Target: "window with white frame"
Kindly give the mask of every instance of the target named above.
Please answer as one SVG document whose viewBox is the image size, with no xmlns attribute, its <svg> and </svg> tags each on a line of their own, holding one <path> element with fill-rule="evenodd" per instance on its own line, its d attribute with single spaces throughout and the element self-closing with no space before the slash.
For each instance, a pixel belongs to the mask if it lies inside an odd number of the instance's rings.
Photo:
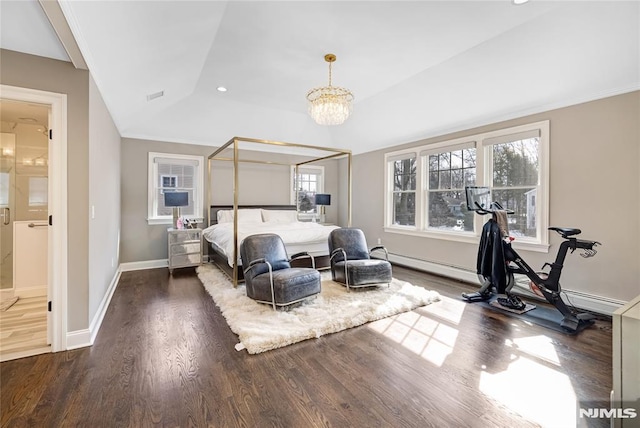
<svg viewBox="0 0 640 428">
<path fill-rule="evenodd" d="M 296 204 L 300 219 L 309 219 L 316 218 L 318 213 L 315 201 L 315 197 L 316 193 L 322 193 L 324 188 L 324 166 L 304 166 L 298 167 L 298 173 L 296 177 L 295 167 L 291 167 L 291 203 Z"/>
<path fill-rule="evenodd" d="M 474 186 L 476 182 L 476 153 L 475 142 L 469 142 L 458 145 L 422 151 L 426 182 L 423 186 L 425 212 L 425 225 L 427 229 L 453 231 L 474 231 L 474 213 L 466 209 L 465 186 Z"/>
<path fill-rule="evenodd" d="M 174 192 L 179 191 L 188 193 L 188 205 L 180 208 L 180 216 L 201 218 L 203 210 L 203 169 L 204 157 L 198 156 L 149 152 L 148 159 L 148 224 L 166 224 L 172 221 L 173 208 L 164 206 L 164 192 Z"/>
<path fill-rule="evenodd" d="M 492 191 L 492 199 L 499 202 L 506 209 L 514 211 L 508 218 L 510 234 L 515 237 L 536 239 L 539 234 L 537 224 L 536 199 L 540 185 L 540 173 L 541 133 L 536 129 L 514 134 L 505 135 L 484 139 L 483 143 L 488 159 L 488 185 Z"/>
<path fill-rule="evenodd" d="M 529 249 L 545 251 L 548 247 L 548 227 L 549 148 L 549 122 L 545 121 L 469 136 L 463 139 L 445 141 L 386 154 L 386 165 L 385 231 L 469 242 L 479 235 L 482 225 L 488 219 L 467 210 L 464 186 L 486 186 L 491 188 L 493 201 L 499 202 L 504 208 L 514 211 L 509 217 L 510 235 L 517 237 L 516 243 Z M 418 192 L 414 184 L 418 182 Z"/>
<path fill-rule="evenodd" d="M 416 212 L 416 181 L 417 165 L 415 153 L 407 153 L 389 159 L 388 172 L 391 178 L 390 194 L 391 206 L 391 224 L 398 226 L 415 226 Z"/>
</svg>

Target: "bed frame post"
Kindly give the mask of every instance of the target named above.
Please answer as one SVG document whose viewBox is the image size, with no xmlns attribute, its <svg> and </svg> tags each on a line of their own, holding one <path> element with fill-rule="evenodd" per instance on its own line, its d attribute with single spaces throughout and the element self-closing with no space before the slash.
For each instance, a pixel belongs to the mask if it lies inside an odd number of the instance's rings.
<svg viewBox="0 0 640 428">
<path fill-rule="evenodd" d="M 234 137 L 233 142 L 234 145 L 233 150 L 233 160 L 234 182 L 233 192 L 234 206 L 234 239 L 233 280 L 233 284 L 234 288 L 237 288 L 238 282 L 238 192 L 239 188 L 238 177 L 239 177 L 238 170 L 238 139 Z"/>
<path fill-rule="evenodd" d="M 348 211 L 347 226 L 350 227 L 352 226 L 352 155 L 350 151 L 348 154 L 348 187 L 347 191 L 348 195 Z"/>
<path fill-rule="evenodd" d="M 212 197 L 211 193 L 212 189 L 211 181 L 212 177 L 211 164 L 212 160 L 209 156 L 207 163 L 208 163 L 207 168 L 207 181 L 208 187 L 206 184 L 205 187 L 207 194 L 206 198 L 207 202 L 206 206 L 207 208 L 207 220 L 206 227 L 211 226 L 211 210 L 210 208 L 212 204 Z"/>
</svg>

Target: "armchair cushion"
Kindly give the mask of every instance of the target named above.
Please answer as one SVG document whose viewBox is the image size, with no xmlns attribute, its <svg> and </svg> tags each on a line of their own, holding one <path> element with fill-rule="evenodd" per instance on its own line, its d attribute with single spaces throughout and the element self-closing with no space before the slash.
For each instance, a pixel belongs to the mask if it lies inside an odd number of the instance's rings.
<svg viewBox="0 0 640 428">
<path fill-rule="evenodd" d="M 329 250 L 331 254 L 336 248 L 342 248 L 345 252 L 348 260 L 370 259 L 366 241 L 366 239 L 362 230 L 353 228 L 342 228 L 340 229 L 336 229 L 330 233 L 329 240 Z M 338 254 L 334 257 L 337 262 L 343 260 L 342 254 Z"/>
<path fill-rule="evenodd" d="M 320 273 L 316 270 L 308 268 L 292 268 L 278 270 L 273 272 L 274 291 L 274 296 L 276 304 L 283 304 L 289 302 L 293 302 L 315 294 L 320 293 L 321 288 Z M 271 302 L 271 293 L 269 273 L 267 272 L 253 278 L 247 285 L 247 296 L 255 300 Z"/>
<path fill-rule="evenodd" d="M 347 273 L 349 285 L 358 285 L 362 286 L 370 284 L 390 283 L 392 279 L 392 271 L 391 264 L 385 260 L 378 260 L 369 259 L 365 260 L 354 260 L 348 261 Z M 347 283 L 347 278 L 345 278 L 345 270 L 344 266 L 345 262 L 336 262 L 334 268 L 335 274 L 333 280 L 345 284 Z"/>
<path fill-rule="evenodd" d="M 274 234 L 257 234 L 248 236 L 240 245 L 240 253 L 243 266 L 243 269 L 247 269 L 252 261 L 263 258 L 271 264 L 274 271 L 291 267 L 287 255 L 284 245 L 280 237 Z M 268 272 L 268 265 L 264 263 L 254 266 L 250 271 L 244 273 L 245 279 L 248 276 L 253 277 Z"/>
</svg>

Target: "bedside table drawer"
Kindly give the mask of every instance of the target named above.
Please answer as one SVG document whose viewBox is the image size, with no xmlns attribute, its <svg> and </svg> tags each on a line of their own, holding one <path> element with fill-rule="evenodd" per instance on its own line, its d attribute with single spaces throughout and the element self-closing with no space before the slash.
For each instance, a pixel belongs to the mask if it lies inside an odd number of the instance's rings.
<svg viewBox="0 0 640 428">
<path fill-rule="evenodd" d="M 201 230 L 196 230 L 182 229 L 175 233 L 169 233 L 169 244 L 181 243 L 189 241 L 195 241 L 200 242 L 201 236 Z"/>
<path fill-rule="evenodd" d="M 199 265 L 201 262 L 201 257 L 199 253 L 197 254 L 193 254 L 175 255 L 171 257 L 170 269 L 183 266 L 190 266 Z"/>
<path fill-rule="evenodd" d="M 170 246 L 170 256 L 183 255 L 181 254 L 201 253 L 201 246 L 200 241 L 196 241 L 198 242 L 179 244 L 174 244 Z"/>
</svg>

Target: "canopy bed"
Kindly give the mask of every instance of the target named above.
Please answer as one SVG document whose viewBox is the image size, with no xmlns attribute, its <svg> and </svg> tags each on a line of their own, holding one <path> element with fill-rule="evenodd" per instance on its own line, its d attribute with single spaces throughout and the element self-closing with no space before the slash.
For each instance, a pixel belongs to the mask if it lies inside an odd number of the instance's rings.
<svg viewBox="0 0 640 428">
<path fill-rule="evenodd" d="M 256 233 L 276 233 L 282 237 L 288 252 L 306 251 L 315 256 L 319 267 L 328 266 L 328 233 L 336 227 L 297 221 L 297 205 L 239 205 L 239 163 L 253 163 L 273 165 L 284 165 L 294 167 L 297 178 L 300 166 L 332 159 L 347 158 L 348 177 L 347 190 L 347 226 L 351 226 L 351 152 L 347 150 L 324 147 L 240 137 L 234 137 L 211 154 L 208 158 L 208 174 L 209 192 L 207 192 L 208 218 L 206 223 L 210 226 L 202 233 L 208 243 L 210 260 L 214 262 L 231 277 L 235 288 L 242 279 L 242 272 L 240 260 L 239 245 L 244 237 Z M 233 205 L 211 205 L 212 194 L 215 190 L 212 181 L 212 163 L 216 161 L 233 162 Z M 268 146 L 269 152 L 284 153 L 294 151 L 298 154 L 308 156 L 304 160 L 294 163 L 284 163 L 255 159 L 241 158 L 240 144 L 257 144 L 261 147 Z M 225 151 L 230 152 L 230 156 L 225 156 Z"/>
</svg>

